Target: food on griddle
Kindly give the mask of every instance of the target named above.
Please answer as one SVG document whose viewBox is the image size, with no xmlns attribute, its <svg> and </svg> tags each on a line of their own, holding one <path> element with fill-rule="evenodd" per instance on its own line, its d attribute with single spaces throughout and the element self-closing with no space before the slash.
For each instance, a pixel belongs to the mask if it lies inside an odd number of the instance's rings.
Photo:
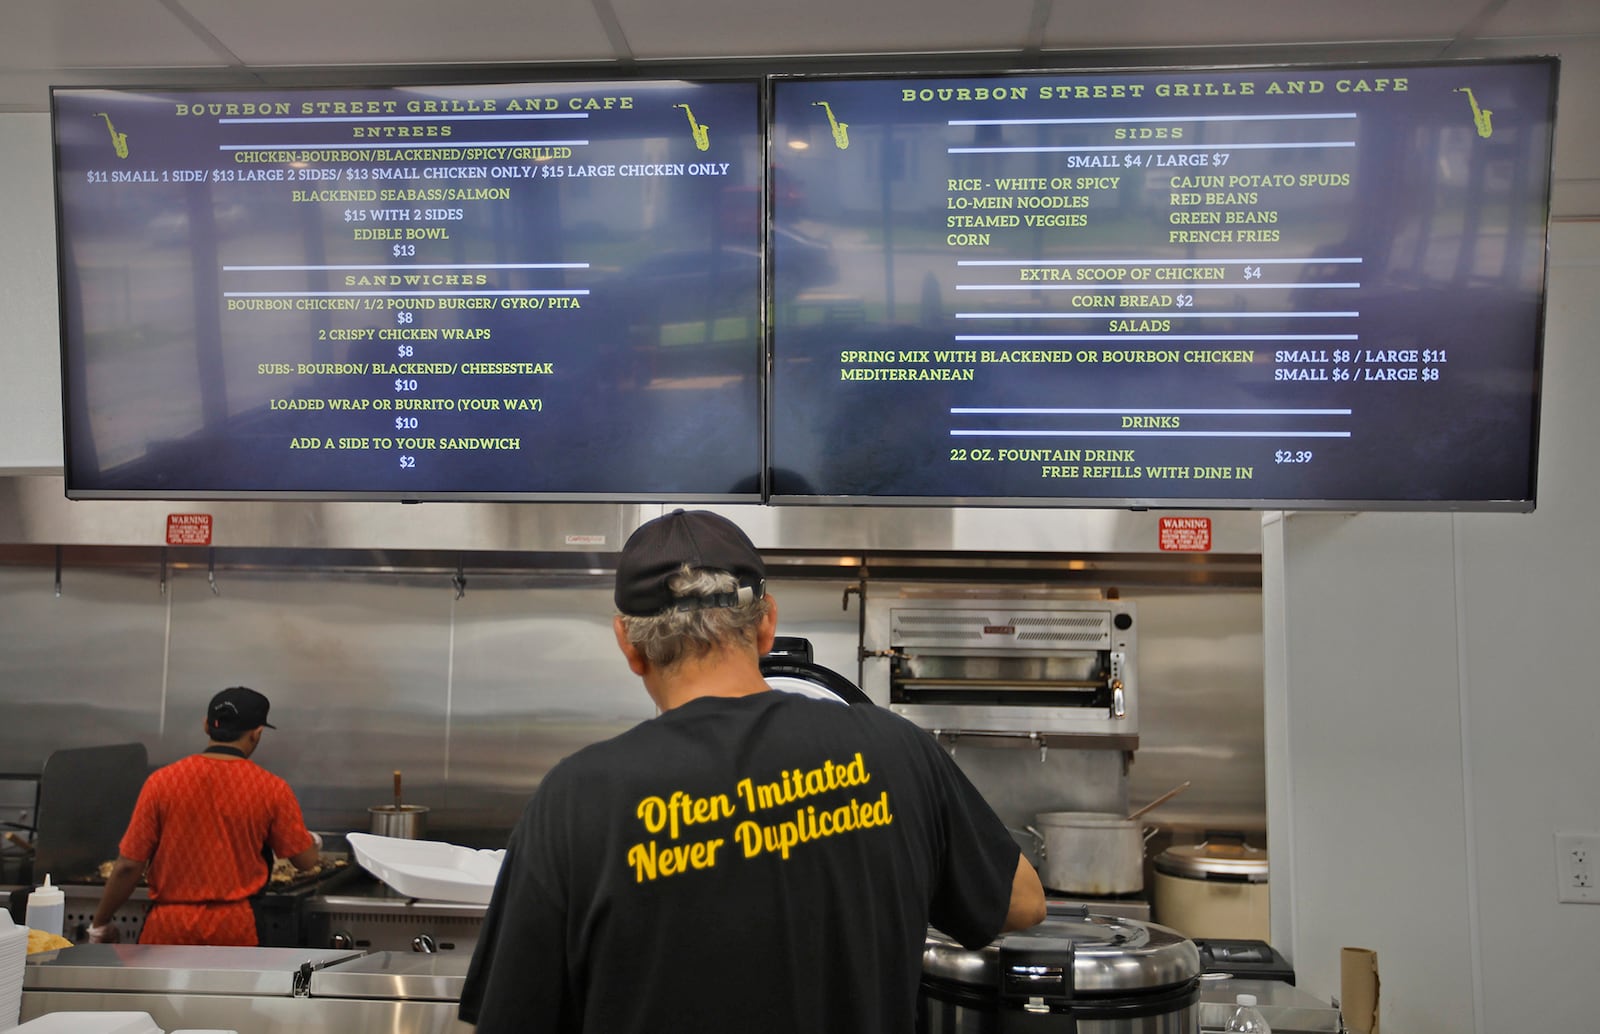
<svg viewBox="0 0 1600 1034">
<path fill-rule="evenodd" d="M 348 858 L 333 858 L 325 854 L 320 856 L 319 864 L 303 872 L 295 868 L 290 860 L 282 858 L 276 859 L 269 874 L 268 886 L 282 886 L 323 874 L 349 865 Z M 103 880 L 109 879 L 115 868 L 116 860 L 101 862 L 97 868 L 98 876 Z"/>
<path fill-rule="evenodd" d="M 288 859 L 276 859 L 270 873 L 268 882 L 270 886 L 280 886 L 296 882 L 300 882 L 349 866 L 349 859 L 341 857 L 337 858 L 322 854 L 317 865 L 306 871 L 297 870 Z"/>
</svg>

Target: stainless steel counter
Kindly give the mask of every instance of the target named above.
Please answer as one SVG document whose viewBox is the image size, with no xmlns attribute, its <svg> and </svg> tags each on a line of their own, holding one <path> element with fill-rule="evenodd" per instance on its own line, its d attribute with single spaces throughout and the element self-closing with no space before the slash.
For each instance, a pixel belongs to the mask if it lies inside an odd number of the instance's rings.
<svg viewBox="0 0 1600 1034">
<path fill-rule="evenodd" d="M 1340 1013 L 1333 1005 L 1282 981 L 1235 978 L 1213 973 L 1202 978 L 1199 1018 L 1201 1032 L 1223 1031 L 1235 1008 L 1236 995 L 1240 993 L 1255 994 L 1258 1008 L 1274 1034 L 1337 1034 L 1342 1028 Z"/>
<path fill-rule="evenodd" d="M 221 948 L 200 946 L 96 944 L 64 949 L 25 967 L 24 990 L 87 990 L 137 993 L 162 992 L 251 996 L 293 996 L 313 971 L 359 957 L 361 952 L 289 948 Z"/>
<path fill-rule="evenodd" d="M 313 998 L 327 998 L 459 1002 L 468 961 L 465 956 L 380 951 L 314 972 L 310 978 L 309 995 Z"/>
<path fill-rule="evenodd" d="M 239 948 L 131 945 L 85 945 L 33 957 L 25 967 L 21 1020 L 61 1011 L 131 1011 L 148 1013 L 162 1029 L 204 1028 L 237 1030 L 240 1034 L 349 1034 L 353 1031 L 383 1031 L 387 1034 L 465 1034 L 472 1029 L 454 1018 L 468 961 L 467 956 L 287 948 Z"/>
</svg>

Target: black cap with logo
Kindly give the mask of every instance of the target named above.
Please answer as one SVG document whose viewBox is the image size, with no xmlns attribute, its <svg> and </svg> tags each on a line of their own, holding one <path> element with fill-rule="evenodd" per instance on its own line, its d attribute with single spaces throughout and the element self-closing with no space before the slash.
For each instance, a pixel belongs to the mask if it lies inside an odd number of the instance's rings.
<svg viewBox="0 0 1600 1034">
<path fill-rule="evenodd" d="M 765 593 L 765 568 L 760 554 L 742 530 L 725 518 L 708 511 L 687 511 L 680 509 L 642 525 L 626 541 L 618 561 L 614 597 L 618 611 L 629 616 L 653 616 L 667 611 L 736 606 L 761 598 Z M 698 597 L 676 597 L 668 583 L 685 566 L 728 572 L 738 580 L 738 591 Z"/>
<path fill-rule="evenodd" d="M 267 719 L 270 703 L 264 695 L 248 687 L 238 686 L 222 690 L 212 698 L 207 711 L 206 728 L 214 740 L 231 741 L 258 727 L 275 728 Z"/>
</svg>

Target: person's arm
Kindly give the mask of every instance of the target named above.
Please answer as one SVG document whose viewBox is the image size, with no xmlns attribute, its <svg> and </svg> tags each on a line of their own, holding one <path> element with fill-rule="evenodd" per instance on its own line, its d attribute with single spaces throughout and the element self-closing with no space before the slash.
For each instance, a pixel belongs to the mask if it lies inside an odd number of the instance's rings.
<svg viewBox="0 0 1600 1034">
<path fill-rule="evenodd" d="M 277 779 L 269 796 L 272 813 L 272 825 L 268 835 L 267 846 L 277 858 L 288 859 L 297 871 L 306 872 L 315 869 L 320 863 L 321 837 L 307 828 L 297 799 L 287 783 Z"/>
<path fill-rule="evenodd" d="M 298 871 L 306 872 L 316 868 L 320 863 L 320 851 L 322 844 L 320 835 L 311 831 L 312 842 L 306 849 L 294 855 L 290 856 L 289 861 Z"/>
<path fill-rule="evenodd" d="M 119 855 L 111 873 L 106 882 L 101 899 L 95 910 L 89 928 L 90 941 L 94 943 L 117 943 L 120 939 L 120 932 L 112 923 L 112 919 L 117 911 L 133 893 L 144 873 L 147 863 Z"/>
<path fill-rule="evenodd" d="M 1010 932 L 1030 928 L 1042 922 L 1046 916 L 1046 902 L 1043 888 L 1037 872 L 1020 852 L 1013 880 L 1011 895 L 1006 918 L 1001 932 Z"/>
</svg>

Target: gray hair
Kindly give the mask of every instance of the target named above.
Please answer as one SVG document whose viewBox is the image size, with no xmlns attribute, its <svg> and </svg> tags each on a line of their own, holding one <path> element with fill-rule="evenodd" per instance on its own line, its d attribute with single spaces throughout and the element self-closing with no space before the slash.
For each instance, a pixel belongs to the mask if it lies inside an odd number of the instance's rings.
<svg viewBox="0 0 1600 1034">
<path fill-rule="evenodd" d="M 641 650 L 653 666 L 667 670 L 686 660 L 702 658 L 726 647 L 740 645 L 755 649 L 757 627 L 770 608 L 764 595 L 749 602 L 729 607 L 709 607 L 667 611 L 661 614 L 646 616 L 620 615 L 626 639 L 633 646 Z M 668 584 L 675 597 L 697 597 L 736 592 L 739 587 L 736 578 L 727 572 L 691 567 L 685 563 Z"/>
</svg>

